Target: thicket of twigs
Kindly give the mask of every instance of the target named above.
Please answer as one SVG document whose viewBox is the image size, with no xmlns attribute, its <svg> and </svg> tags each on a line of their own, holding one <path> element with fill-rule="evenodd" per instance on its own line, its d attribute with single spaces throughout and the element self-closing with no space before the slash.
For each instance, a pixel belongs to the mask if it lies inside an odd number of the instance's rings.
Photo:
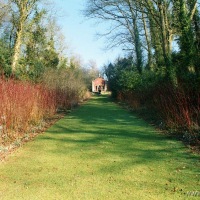
<svg viewBox="0 0 200 200">
<path fill-rule="evenodd" d="M 116 91 L 116 98 L 121 101 L 125 102 L 129 105 L 132 110 L 138 111 L 141 109 L 146 112 L 147 116 L 149 111 L 155 110 L 153 111 L 156 112 L 158 122 L 155 122 L 162 128 L 167 129 L 170 133 L 178 136 L 187 143 L 194 145 L 200 145 L 200 91 L 192 82 L 193 88 L 191 85 L 186 88 L 187 86 L 180 85 L 176 87 L 172 85 L 164 83 L 160 80 L 153 79 L 154 81 L 147 80 L 148 78 L 146 77 L 146 82 L 144 79 L 137 82 L 139 83 L 135 85 L 133 90 L 126 90 Z M 150 118 L 154 119 L 155 115 Z M 150 112 L 150 116 L 152 113 Z"/>
<path fill-rule="evenodd" d="M 88 93 L 84 83 L 82 81 L 80 72 L 68 69 L 69 70 L 50 70 L 45 73 L 41 84 L 36 84 L 26 81 L 22 81 L 11 79 L 0 79 L 0 144 L 7 144 L 32 132 L 34 133 L 35 127 L 41 126 L 44 121 L 49 118 L 53 117 L 57 111 L 71 109 L 77 105 L 81 101 L 89 97 L 89 93 Z"/>
</svg>

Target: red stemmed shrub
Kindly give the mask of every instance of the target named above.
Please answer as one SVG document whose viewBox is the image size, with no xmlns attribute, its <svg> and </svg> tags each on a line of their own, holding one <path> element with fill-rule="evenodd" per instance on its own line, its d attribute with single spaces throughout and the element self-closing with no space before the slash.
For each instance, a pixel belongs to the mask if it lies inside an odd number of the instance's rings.
<svg viewBox="0 0 200 200">
<path fill-rule="evenodd" d="M 9 143 L 19 138 L 23 138 L 26 134 L 31 132 L 35 127 L 40 126 L 43 121 L 48 118 L 52 117 L 59 110 L 65 110 L 70 109 L 77 105 L 79 101 L 88 98 L 88 94 L 84 83 L 82 80 L 82 76 L 81 72 L 77 70 L 78 71 L 67 69 L 63 69 L 59 70 L 47 70 L 44 74 L 44 76 L 40 84 L 34 84 L 27 81 L 27 82 L 11 79 L 6 80 L 0 77 L 0 145 Z"/>
<path fill-rule="evenodd" d="M 176 130 L 180 133 L 185 137 L 189 137 L 190 142 L 194 142 L 200 139 L 199 128 L 200 130 L 200 93 L 197 91 L 188 90 L 184 90 L 181 86 L 177 87 L 176 87 L 164 85 L 163 86 L 159 86 L 156 91 L 153 95 L 153 101 L 156 109 L 162 114 L 165 124 L 170 128 L 172 128 Z"/>
<path fill-rule="evenodd" d="M 6 140 L 11 140 L 17 138 L 30 130 L 31 126 L 40 122 L 46 117 L 52 116 L 56 111 L 57 101 L 56 96 L 56 92 L 46 89 L 40 85 L 36 85 L 26 82 L 21 82 L 13 80 L 0 80 L 0 128 L 1 138 L 2 142 Z"/>
<path fill-rule="evenodd" d="M 141 85 L 137 87 L 133 90 L 127 91 L 118 91 L 118 100 L 125 102 L 133 109 L 139 112 L 142 107 L 142 113 L 145 109 L 147 113 L 151 110 L 154 110 L 157 114 L 159 116 L 158 123 L 171 131 L 169 132 L 175 133 L 182 137 L 190 143 L 200 143 L 200 131 L 199 133 L 200 125 L 200 92 L 195 88 L 190 90 L 185 88 L 181 85 L 177 86 L 173 86 L 169 84 L 158 84 L 150 85 L 149 83 L 149 87 L 141 87 Z M 153 118 L 155 116 L 150 116 Z"/>
</svg>

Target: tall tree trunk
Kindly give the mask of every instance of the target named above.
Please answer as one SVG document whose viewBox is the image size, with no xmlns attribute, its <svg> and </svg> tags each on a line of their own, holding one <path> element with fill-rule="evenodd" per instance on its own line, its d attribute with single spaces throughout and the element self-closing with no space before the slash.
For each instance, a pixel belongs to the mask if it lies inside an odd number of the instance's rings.
<svg viewBox="0 0 200 200">
<path fill-rule="evenodd" d="M 23 29 L 23 25 L 21 25 L 19 30 L 17 31 L 17 35 L 14 47 L 14 51 L 12 63 L 12 73 L 15 74 L 17 67 L 19 58 L 20 58 L 21 47 L 22 41 Z"/>
<path fill-rule="evenodd" d="M 14 50 L 12 62 L 11 66 L 12 68 L 12 72 L 13 74 L 16 72 L 20 56 L 21 50 L 21 48 L 23 36 L 25 25 L 25 23 L 37 0 L 11 0 L 11 1 L 14 5 L 14 6 L 18 8 L 19 21 L 17 22 L 16 27 L 17 30 L 16 35 L 16 40 L 14 46 Z M 13 12 L 14 14 L 14 11 Z"/>
<path fill-rule="evenodd" d="M 142 18 L 144 29 L 147 46 L 148 56 L 148 69 L 152 70 L 153 66 L 152 65 L 152 52 L 151 41 L 149 33 L 147 26 L 146 21 L 144 14 L 144 12 L 142 12 Z"/>
<path fill-rule="evenodd" d="M 143 62 L 142 53 L 142 47 L 141 40 L 139 34 L 138 26 L 137 21 L 137 10 L 136 12 L 133 8 L 133 6 L 130 0 L 127 1 L 131 14 L 133 27 L 133 38 L 135 46 L 136 59 L 136 63 L 137 69 L 140 74 L 142 73 Z"/>
<path fill-rule="evenodd" d="M 170 46 L 169 31 L 166 26 L 167 24 L 165 16 L 166 14 L 166 8 L 162 1 L 159 1 L 158 5 L 159 13 L 159 17 L 161 33 L 162 43 L 162 49 L 165 63 L 166 69 L 166 74 L 167 78 L 171 81 L 173 81 L 172 63 L 171 58 Z"/>
<path fill-rule="evenodd" d="M 189 68 L 190 66 L 194 66 L 194 57 L 195 52 L 194 43 L 194 34 L 192 29 L 191 16 L 189 15 L 189 11 L 186 3 L 185 0 L 180 0 L 179 3 L 179 11 L 180 31 L 180 51 L 183 64 L 179 70 L 179 76 L 181 76 L 181 78 L 184 78 L 186 74 L 190 73 L 189 72 Z"/>
<path fill-rule="evenodd" d="M 194 62 L 195 67 L 195 71 L 198 77 L 200 77 L 200 18 L 199 13 L 197 7 L 193 17 L 194 28 L 195 36 L 195 47 L 196 51 L 195 56 L 195 64 Z"/>
<path fill-rule="evenodd" d="M 158 27 L 156 25 L 155 21 L 151 15 L 149 14 L 148 18 L 149 18 L 150 27 L 150 31 L 151 39 L 152 46 L 154 50 L 155 51 L 153 56 L 155 57 L 156 65 L 156 67 L 154 67 L 154 70 L 158 71 L 162 71 L 161 69 L 164 65 L 164 60 L 162 50 L 161 41 L 161 37 L 159 33 L 160 32 Z"/>
<path fill-rule="evenodd" d="M 138 21 L 134 20 L 134 32 L 135 38 L 134 36 L 135 40 L 135 48 L 137 61 L 136 63 L 138 71 L 141 75 L 142 72 L 143 62 L 142 55 L 142 51 L 141 47 L 142 47 L 140 39 L 138 27 L 137 22 Z"/>
</svg>

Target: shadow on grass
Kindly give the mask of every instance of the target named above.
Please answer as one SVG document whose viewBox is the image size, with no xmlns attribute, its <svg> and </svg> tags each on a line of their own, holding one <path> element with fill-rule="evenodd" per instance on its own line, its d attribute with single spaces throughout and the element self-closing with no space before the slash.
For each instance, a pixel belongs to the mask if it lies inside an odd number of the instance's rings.
<svg viewBox="0 0 200 200">
<path fill-rule="evenodd" d="M 187 163 L 193 163 L 193 165 L 197 165 L 198 161 L 196 156 L 188 153 L 186 153 L 186 148 L 180 143 L 158 133 L 154 128 L 149 126 L 147 123 L 124 110 L 110 101 L 107 96 L 97 96 L 75 111 L 65 118 L 61 120 L 48 130 L 46 134 L 37 139 L 44 140 L 51 140 L 57 143 L 57 148 L 52 150 L 51 153 L 55 153 L 59 155 L 78 155 L 81 159 L 97 161 L 100 160 L 108 163 L 101 170 L 109 172 L 117 171 L 134 165 L 151 163 L 154 165 L 162 164 L 164 163 L 170 166 L 174 161 L 181 165 Z"/>
</svg>

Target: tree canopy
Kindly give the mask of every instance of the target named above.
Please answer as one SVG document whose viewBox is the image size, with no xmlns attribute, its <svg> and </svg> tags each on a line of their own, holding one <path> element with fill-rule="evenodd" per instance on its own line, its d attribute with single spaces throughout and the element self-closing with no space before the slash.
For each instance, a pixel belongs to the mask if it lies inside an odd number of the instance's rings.
<svg viewBox="0 0 200 200">
<path fill-rule="evenodd" d="M 121 45 L 123 49 L 129 51 L 132 57 L 138 72 L 141 74 L 143 70 L 148 69 L 163 75 L 172 82 L 177 83 L 177 79 L 182 79 L 191 73 L 199 76 L 200 63 L 199 48 L 199 30 L 200 26 L 199 9 L 197 0 L 182 0 L 178 1 L 170 0 L 149 0 L 145 1 L 133 0 L 118 0 L 114 1 L 100 0 L 88 0 L 85 10 L 85 16 L 89 18 L 94 18 L 102 22 L 110 22 L 110 30 L 106 33 L 104 33 L 109 39 L 111 47 Z"/>
</svg>

